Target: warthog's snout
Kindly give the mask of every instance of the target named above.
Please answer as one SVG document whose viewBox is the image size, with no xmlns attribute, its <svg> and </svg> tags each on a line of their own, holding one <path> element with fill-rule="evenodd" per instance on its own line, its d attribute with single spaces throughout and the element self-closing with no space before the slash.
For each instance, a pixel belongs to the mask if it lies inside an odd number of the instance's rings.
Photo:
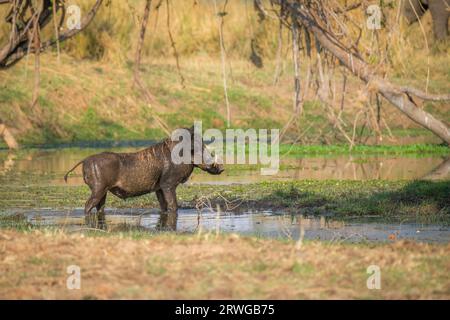
<svg viewBox="0 0 450 320">
<path fill-rule="evenodd" d="M 217 173 L 220 174 L 225 170 L 224 166 L 220 164 L 218 164 L 217 167 Z"/>
<path fill-rule="evenodd" d="M 225 169 L 222 163 L 214 162 L 211 164 L 200 164 L 196 166 L 200 168 L 200 169 L 209 173 L 209 174 L 218 175 L 222 173 Z"/>
<path fill-rule="evenodd" d="M 207 169 L 207 172 L 214 175 L 218 175 L 222 173 L 225 170 L 223 165 L 218 163 L 213 163 L 209 169 Z"/>
<path fill-rule="evenodd" d="M 205 162 L 197 165 L 200 169 L 205 171 L 209 173 L 209 174 L 218 175 L 222 173 L 225 169 L 222 163 L 218 161 L 218 159 L 217 155 L 214 155 L 214 156 L 210 153 L 208 149 L 203 146 L 203 154 Z"/>
</svg>

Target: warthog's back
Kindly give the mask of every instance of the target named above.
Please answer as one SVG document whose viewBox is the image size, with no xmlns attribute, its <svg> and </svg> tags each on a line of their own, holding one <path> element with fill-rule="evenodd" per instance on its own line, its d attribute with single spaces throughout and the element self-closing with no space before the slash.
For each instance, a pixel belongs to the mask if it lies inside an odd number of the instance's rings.
<svg viewBox="0 0 450 320">
<path fill-rule="evenodd" d="M 159 187 L 159 183 L 164 165 L 163 157 L 159 158 L 151 154 L 149 154 L 148 149 L 135 153 L 118 154 L 120 165 L 119 173 L 117 176 L 117 180 L 114 187 L 121 189 L 122 193 L 125 192 L 127 196 L 136 196 L 157 190 Z"/>
<path fill-rule="evenodd" d="M 154 152 L 149 152 L 150 148 L 134 153 L 120 153 L 106 152 L 91 156 L 84 161 L 83 170 L 85 182 L 93 189 L 102 189 L 109 190 L 114 194 L 122 198 L 137 196 L 154 191 L 158 188 L 159 180 L 164 164 L 161 156 L 158 160 Z"/>
</svg>

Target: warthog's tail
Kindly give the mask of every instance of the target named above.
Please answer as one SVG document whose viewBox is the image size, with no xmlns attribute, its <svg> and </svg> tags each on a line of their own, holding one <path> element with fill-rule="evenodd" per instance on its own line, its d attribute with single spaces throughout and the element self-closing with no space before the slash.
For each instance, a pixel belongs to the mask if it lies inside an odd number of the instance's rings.
<svg viewBox="0 0 450 320">
<path fill-rule="evenodd" d="M 83 160 L 79 162 L 71 169 L 64 175 L 64 179 L 67 184 L 67 179 L 69 174 L 76 168 L 85 161 Z"/>
</svg>

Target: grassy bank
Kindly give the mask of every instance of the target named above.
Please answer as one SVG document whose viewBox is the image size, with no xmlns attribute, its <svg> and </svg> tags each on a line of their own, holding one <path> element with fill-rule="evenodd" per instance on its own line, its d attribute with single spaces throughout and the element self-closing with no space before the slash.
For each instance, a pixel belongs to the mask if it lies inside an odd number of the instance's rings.
<svg viewBox="0 0 450 320">
<path fill-rule="evenodd" d="M 380 245 L 350 245 L 307 242 L 300 246 L 291 242 L 240 237 L 236 235 L 216 236 L 209 234 L 188 236 L 169 234 L 150 235 L 141 239 L 134 239 L 126 234 L 98 234 L 92 235 L 33 231 L 22 233 L 0 230 L 0 245 L 3 259 L 0 276 L 0 299 L 26 298 L 39 299 L 254 299 L 330 299 L 334 298 L 365 299 L 446 299 L 450 298 L 448 273 L 450 245 L 436 245 L 402 242 Z M 68 290 L 66 286 L 68 265 L 79 265 L 81 273 L 81 290 Z M 366 283 L 368 278 L 367 269 L 370 265 L 378 265 L 381 271 L 381 290 L 368 290 Z"/>
<path fill-rule="evenodd" d="M 14 71 L 0 71 L 0 119 L 8 125 L 21 144 L 30 145 L 105 141 L 160 139 L 167 136 L 157 123 L 154 116 L 158 116 L 172 129 L 189 126 L 196 120 L 201 120 L 204 128 L 226 129 L 226 114 L 219 59 L 206 57 L 191 57 L 183 65 L 186 88 L 181 88 L 174 63 L 168 60 L 160 60 L 143 64 L 142 73 L 150 92 L 156 97 L 158 105 L 149 108 L 132 82 L 132 64 L 116 66 L 105 63 L 86 60 L 75 60 L 63 55 L 61 66 L 52 54 L 43 54 L 42 63 L 39 105 L 35 108 L 30 108 L 33 83 L 33 66 L 23 61 L 16 66 Z M 233 128 L 276 128 L 281 129 L 290 118 L 292 107 L 292 74 L 290 63 L 286 64 L 284 72 L 277 85 L 273 85 L 273 76 L 276 65 L 275 61 L 268 62 L 264 69 L 255 69 L 245 60 L 233 60 L 233 77 L 229 83 L 228 95 L 231 107 L 231 124 Z M 298 125 L 290 128 L 287 136 L 302 132 L 302 144 L 346 144 L 346 140 L 335 128 L 328 109 L 311 94 L 306 100 L 302 117 Z M 439 143 L 431 134 L 413 123 L 394 108 L 385 104 L 382 112 L 390 131 L 383 127 L 384 144 Z M 357 81 L 349 80 L 348 86 L 352 88 L 348 94 L 348 103 L 343 110 L 341 117 L 351 129 L 355 113 L 362 110 L 362 103 L 354 103 L 361 88 Z M 357 144 L 374 143 L 376 134 L 365 124 L 365 118 L 361 118 L 356 127 Z M 441 103 L 429 106 L 429 111 L 442 120 L 449 119 L 450 105 Z M 431 85 L 436 87 L 432 91 L 438 91 L 447 86 L 447 77 L 441 74 Z"/>
<path fill-rule="evenodd" d="M 295 213 L 304 213 L 315 214 L 332 213 L 343 217 L 356 215 L 361 216 L 374 215 L 386 217 L 399 216 L 405 215 L 422 219 L 434 219 L 438 217 L 447 217 L 450 213 L 450 181 L 433 182 L 429 181 L 334 181 L 326 180 L 320 181 L 265 182 L 241 185 L 183 185 L 178 188 L 178 200 L 182 207 L 195 208 L 197 204 L 207 199 L 211 202 L 215 209 L 216 204 L 220 204 L 223 210 L 244 211 L 254 209 L 282 209 L 291 211 Z M 89 189 L 84 186 L 75 186 L 1 185 L 0 190 L 0 209 L 11 213 L 18 209 L 47 208 L 68 208 L 83 207 L 85 202 L 89 195 Z M 107 207 L 118 208 L 159 208 L 155 195 L 151 195 L 134 198 L 124 201 L 110 195 L 107 200 Z"/>
<path fill-rule="evenodd" d="M 444 145 L 428 144 L 392 145 L 357 145 L 351 148 L 349 145 L 338 144 L 334 145 L 309 145 L 287 144 L 279 144 L 279 154 L 282 158 L 286 157 L 291 158 L 297 158 L 319 156 L 328 156 L 335 157 L 341 155 L 370 156 L 400 156 L 405 157 L 409 156 L 413 157 L 442 156 L 450 155 L 450 147 Z M 132 140 L 130 141 L 109 141 L 89 142 L 69 144 L 37 145 L 26 146 L 13 152 L 14 157 L 17 161 L 39 152 L 44 151 L 49 152 L 53 151 L 62 154 L 72 154 L 77 153 L 88 156 L 95 152 L 109 151 L 112 149 L 117 152 L 130 152 L 130 148 L 140 150 L 146 148 L 159 141 L 139 140 Z M 234 145 L 234 153 L 242 152 L 240 148 L 245 148 L 245 152 L 248 156 L 249 148 L 248 142 L 244 147 Z M 0 160 L 4 160 L 8 155 L 7 151 L 0 154 Z M 268 155 L 272 155 L 270 140 L 268 143 Z M 225 145 L 222 152 L 225 157 L 226 150 Z M 83 147 L 79 147 L 80 143 Z"/>
</svg>

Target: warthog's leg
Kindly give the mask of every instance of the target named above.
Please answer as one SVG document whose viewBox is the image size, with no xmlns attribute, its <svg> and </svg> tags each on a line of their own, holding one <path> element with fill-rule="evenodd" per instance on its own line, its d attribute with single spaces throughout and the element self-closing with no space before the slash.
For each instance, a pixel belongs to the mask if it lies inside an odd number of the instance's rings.
<svg viewBox="0 0 450 320">
<path fill-rule="evenodd" d="M 170 230 L 174 231 L 176 230 L 177 222 L 177 213 L 175 212 L 161 212 L 160 216 L 157 223 L 156 228 L 158 230 Z"/>
<path fill-rule="evenodd" d="M 164 197 L 162 190 L 158 190 L 157 192 L 156 190 L 156 195 L 160 205 L 161 210 L 163 213 L 167 211 L 167 203 Z"/>
<path fill-rule="evenodd" d="M 105 229 L 106 227 L 105 208 L 105 204 L 107 195 L 106 193 L 97 205 L 96 204 L 97 216 L 97 227 L 101 229 Z"/>
<path fill-rule="evenodd" d="M 177 202 L 175 188 L 166 188 L 157 193 L 158 200 L 160 201 L 161 209 L 165 208 L 161 215 L 158 228 L 165 229 L 176 230 L 177 220 L 177 211 L 178 207 Z"/>
<path fill-rule="evenodd" d="M 168 228 L 171 230 L 175 231 L 177 226 L 177 221 L 178 213 L 176 212 L 168 212 L 167 223 Z"/>
<path fill-rule="evenodd" d="M 85 211 L 84 209 L 86 222 L 89 225 L 96 227 L 96 223 L 91 218 L 91 212 L 93 208 L 98 206 L 99 205 L 103 206 L 103 204 L 101 204 L 102 200 L 106 200 L 106 191 L 102 190 L 103 191 L 92 190 L 91 196 L 90 197 L 87 201 L 85 205 Z"/>
<path fill-rule="evenodd" d="M 170 187 L 172 188 L 166 188 L 162 189 L 162 190 L 164 197 L 165 200 L 167 204 L 167 211 L 170 212 L 175 212 L 176 214 L 178 207 L 176 195 L 176 192 L 174 187 Z"/>
<path fill-rule="evenodd" d="M 156 229 L 159 230 L 165 230 L 167 227 L 167 220 L 168 216 L 167 212 L 162 212 L 161 211 L 160 216 L 156 225 Z"/>
<path fill-rule="evenodd" d="M 106 195 L 107 197 L 106 193 L 101 200 L 100 200 L 96 206 L 97 213 L 98 212 L 103 212 L 104 214 L 104 208 L 106 200 Z"/>
</svg>

